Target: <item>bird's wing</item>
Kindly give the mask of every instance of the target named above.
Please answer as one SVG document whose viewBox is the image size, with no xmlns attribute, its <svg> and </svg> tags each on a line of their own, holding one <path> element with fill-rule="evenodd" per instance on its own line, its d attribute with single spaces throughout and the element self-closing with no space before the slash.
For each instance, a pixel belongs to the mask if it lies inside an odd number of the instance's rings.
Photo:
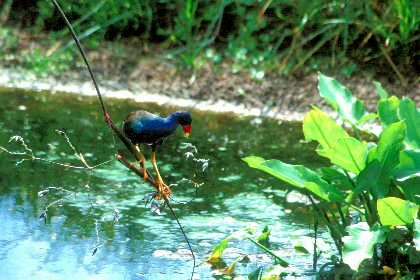
<svg viewBox="0 0 420 280">
<path fill-rule="evenodd" d="M 135 117 L 134 115 L 135 120 L 144 124 L 150 121 L 155 119 L 159 119 L 160 117 L 154 114 L 148 112 L 146 111 L 140 110 L 135 112 L 134 111 Z"/>
</svg>

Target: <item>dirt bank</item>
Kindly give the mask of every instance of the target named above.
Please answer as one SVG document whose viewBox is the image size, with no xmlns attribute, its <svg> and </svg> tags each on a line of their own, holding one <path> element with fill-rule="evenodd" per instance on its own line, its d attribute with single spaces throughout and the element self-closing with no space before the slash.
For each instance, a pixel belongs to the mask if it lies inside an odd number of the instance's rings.
<svg viewBox="0 0 420 280">
<path fill-rule="evenodd" d="M 300 77 L 279 75 L 275 73 L 267 74 L 260 81 L 253 79 L 246 73 L 232 73 L 231 68 L 228 64 L 222 65 L 217 72 L 212 71 L 211 65 L 198 69 L 193 80 L 190 72 L 180 71 L 171 63 L 156 59 L 143 59 L 139 61 L 127 61 L 116 60 L 103 54 L 99 56 L 94 53 L 90 55 L 91 63 L 97 76 L 101 89 L 106 97 L 132 98 L 140 102 L 155 102 L 162 105 L 167 104 L 176 105 L 184 107 L 196 107 L 197 109 L 227 112 L 231 111 L 239 114 L 268 116 L 284 119 L 302 119 L 304 113 L 308 111 L 310 103 L 325 108 L 330 108 L 319 96 L 317 90 L 317 74 L 305 75 Z M 50 76 L 39 78 L 21 69 L 0 68 L 0 87 L 12 87 L 28 89 L 69 92 L 90 95 L 96 95 L 86 68 L 82 67 L 58 76 Z M 364 77 L 354 78 L 338 77 L 339 81 L 350 89 L 356 97 L 364 101 L 369 109 L 374 110 L 378 97 L 372 81 Z M 420 103 L 420 85 L 416 84 L 404 87 L 400 85 L 391 83 L 384 78 L 380 82 L 387 91 L 400 97 L 407 96 Z"/>
</svg>

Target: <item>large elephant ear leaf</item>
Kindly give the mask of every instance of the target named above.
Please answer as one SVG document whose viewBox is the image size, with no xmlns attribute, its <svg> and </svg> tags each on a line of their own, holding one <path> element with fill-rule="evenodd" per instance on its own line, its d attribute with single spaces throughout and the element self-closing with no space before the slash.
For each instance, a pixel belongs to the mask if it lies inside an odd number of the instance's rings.
<svg viewBox="0 0 420 280">
<path fill-rule="evenodd" d="M 250 156 L 242 159 L 249 164 L 249 166 L 266 172 L 300 190 L 306 190 L 319 198 L 327 201 L 344 202 L 344 198 L 343 193 L 323 180 L 317 173 L 312 170 L 301 165 L 291 165 L 278 160 L 265 160 L 259 157 Z"/>
<path fill-rule="evenodd" d="M 318 88 L 320 96 L 324 98 L 333 108 L 337 110 L 340 116 L 346 121 L 353 125 L 357 125 L 367 121 L 368 120 L 376 117 L 376 114 L 370 114 L 365 110 L 364 103 L 360 100 L 354 97 L 349 89 L 340 84 L 339 82 L 332 78 L 324 75 L 320 73 L 319 76 Z"/>
<path fill-rule="evenodd" d="M 399 105 L 398 112 L 398 116 L 400 120 L 404 120 L 406 125 L 406 138 L 405 142 L 414 149 L 420 149 L 420 110 L 417 109 L 415 102 L 408 98 L 403 98 Z"/>
<path fill-rule="evenodd" d="M 366 222 L 359 222 L 359 223 L 348 226 L 346 230 L 349 234 L 348 236 L 344 236 L 343 239 L 344 244 L 343 251 L 343 259 L 345 263 L 349 265 L 352 269 L 357 270 L 360 264 L 364 259 L 371 258 L 373 254 L 374 250 L 374 245 L 378 243 L 383 243 L 386 238 L 386 232 L 389 230 L 385 227 L 381 227 L 376 230 L 372 230 Z"/>
<path fill-rule="evenodd" d="M 412 224 L 418 213 L 419 206 L 409 201 L 405 200 L 395 197 L 386 197 L 377 201 L 378 214 L 382 225 L 387 226 L 403 226 Z"/>
<path fill-rule="evenodd" d="M 314 109 L 307 113 L 303 122 L 303 130 L 305 138 L 308 141 L 316 140 L 320 145 L 317 151 L 320 155 L 331 159 L 334 150 L 334 146 L 337 140 L 344 137 L 349 137 L 348 133 L 340 126 L 329 116 L 324 112 L 318 109 Z"/>
</svg>

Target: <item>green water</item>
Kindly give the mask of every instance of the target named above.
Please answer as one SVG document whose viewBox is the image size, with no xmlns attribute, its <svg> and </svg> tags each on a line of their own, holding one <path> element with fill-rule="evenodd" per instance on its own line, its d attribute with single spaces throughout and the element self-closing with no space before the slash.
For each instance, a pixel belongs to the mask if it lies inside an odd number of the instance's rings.
<svg viewBox="0 0 420 280">
<path fill-rule="evenodd" d="M 78 152 L 83 154 L 90 165 L 111 161 L 92 171 L 72 169 L 37 160 L 15 164 L 24 157 L 0 152 L 0 219 L 2 227 L 0 238 L 0 279 L 169 279 L 174 276 L 180 279 L 190 279 L 192 260 L 186 243 L 175 221 L 166 209 L 161 215 L 153 213 L 142 198 L 154 190 L 115 160 L 114 154 L 125 147 L 114 142 L 110 130 L 103 121 L 101 111 L 96 97 L 83 97 L 67 94 L 54 94 L 0 90 L 0 145 L 12 151 L 23 151 L 22 146 L 8 140 L 15 135 L 22 136 L 37 157 L 73 165 L 81 165 L 64 139 L 54 131 L 64 130 Z M 286 271 L 293 272 L 291 278 L 311 277 L 311 255 L 298 255 L 289 241 L 289 236 L 308 235 L 307 214 L 303 204 L 285 202 L 286 185 L 260 172 L 249 168 L 240 158 L 254 155 L 317 167 L 318 163 L 312 148 L 302 144 L 301 124 L 254 118 L 238 118 L 231 115 L 192 111 L 193 127 L 189 142 L 197 148 L 196 158 L 209 159 L 209 167 L 202 172 L 202 165 L 184 157 L 185 150 L 181 149 L 184 139 L 181 128 L 158 149 L 157 159 L 164 181 L 175 184 L 185 178 L 204 184 L 196 191 L 193 184 L 182 183 L 173 189 L 173 206 L 190 240 L 197 257 L 196 279 L 216 279 L 218 272 L 203 262 L 216 244 L 233 232 L 252 226 L 259 230 L 265 225 L 272 227 L 271 248 L 292 265 Z M 267 267 L 274 262 L 251 243 L 232 241 L 227 250 L 225 260 L 228 264 L 239 255 L 249 254 L 251 262 L 237 265 L 237 275 L 245 275 L 261 266 Z M 115 123 L 119 125 L 128 113 L 137 109 L 144 109 L 165 116 L 176 108 L 161 108 L 148 104 L 136 104 L 129 100 L 108 99 L 106 104 Z M 49 187 L 61 188 L 65 190 L 51 190 L 47 196 L 39 197 L 37 193 Z M 47 223 L 38 219 L 47 206 L 54 202 L 47 210 Z M 119 221 L 114 223 L 115 208 L 119 210 Z M 91 256 L 98 238 L 99 246 L 96 254 Z M 143 149 L 149 158 L 150 152 L 147 147 Z M 196 197 L 187 204 L 181 203 Z"/>
</svg>

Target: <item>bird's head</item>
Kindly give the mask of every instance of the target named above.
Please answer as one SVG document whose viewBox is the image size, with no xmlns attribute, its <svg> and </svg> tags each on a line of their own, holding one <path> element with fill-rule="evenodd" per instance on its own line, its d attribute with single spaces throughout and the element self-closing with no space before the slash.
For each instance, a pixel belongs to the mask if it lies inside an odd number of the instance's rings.
<svg viewBox="0 0 420 280">
<path fill-rule="evenodd" d="M 187 139 L 191 131 L 192 125 L 192 118 L 189 112 L 185 111 L 177 111 L 171 114 L 171 115 L 177 123 L 183 127 L 184 133 Z"/>
</svg>

